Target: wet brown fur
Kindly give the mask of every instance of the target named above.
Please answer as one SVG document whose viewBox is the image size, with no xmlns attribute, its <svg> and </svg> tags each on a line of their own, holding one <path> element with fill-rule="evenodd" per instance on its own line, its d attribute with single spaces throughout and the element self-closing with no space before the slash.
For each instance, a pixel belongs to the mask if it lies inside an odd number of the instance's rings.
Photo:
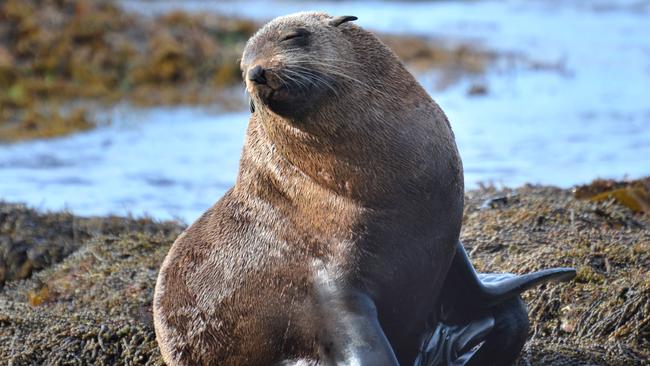
<svg viewBox="0 0 650 366">
<path fill-rule="evenodd" d="M 241 65 L 244 72 L 257 63 L 277 71 L 289 66 L 292 55 L 283 51 L 277 38 L 298 26 L 310 29 L 312 44 L 303 55 L 344 69 L 357 80 L 330 74 L 323 64 L 309 65 L 313 71 L 325 76 L 337 92 L 317 82 L 289 96 L 292 105 L 301 106 L 295 113 L 279 114 L 267 107 L 264 91 L 247 82 L 257 111 L 251 115 L 236 185 L 177 239 L 160 269 L 154 300 L 154 316 L 157 338 L 165 361 L 171 365 L 209 364 L 218 365 L 270 365 L 286 360 L 319 360 L 326 335 L 319 333 L 322 311 L 314 294 L 314 274 L 324 267 L 341 286 L 353 287 L 369 294 L 376 303 L 382 327 L 402 366 L 412 364 L 428 316 L 435 305 L 458 240 L 463 202 L 462 168 L 449 123 L 443 113 L 391 51 L 372 34 L 351 23 L 328 25 L 329 15 L 318 13 L 301 13 L 276 19 L 264 27 L 248 42 Z M 269 85 L 283 82 L 269 72 Z"/>
</svg>

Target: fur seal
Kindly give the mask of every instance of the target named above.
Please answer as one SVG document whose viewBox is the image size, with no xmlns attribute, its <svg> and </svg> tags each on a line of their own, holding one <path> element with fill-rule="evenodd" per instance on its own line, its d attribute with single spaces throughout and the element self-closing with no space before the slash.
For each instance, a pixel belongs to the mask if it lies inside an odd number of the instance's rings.
<svg viewBox="0 0 650 366">
<path fill-rule="evenodd" d="M 459 242 L 464 192 L 462 166 L 449 122 L 441 110 L 393 53 L 371 33 L 352 23 L 353 16 L 333 17 L 323 13 L 299 13 L 278 18 L 264 26 L 247 42 L 241 63 L 252 112 L 249 122 L 236 184 L 175 241 L 160 269 L 154 296 L 154 322 L 158 341 L 165 363 L 172 365 L 388 365 L 435 364 L 424 359 L 441 354 L 461 365 L 481 354 L 476 345 L 516 347 L 501 341 L 510 333 L 522 333 L 522 321 L 507 316 L 511 310 L 521 315 L 518 292 L 537 279 L 497 276 L 498 285 L 492 287 L 476 274 Z M 459 305 L 475 298 L 486 303 L 478 309 L 466 309 Z M 500 356 L 489 347 L 483 359 L 498 361 Z M 436 340 L 435 333 L 459 335 L 450 341 Z"/>
</svg>

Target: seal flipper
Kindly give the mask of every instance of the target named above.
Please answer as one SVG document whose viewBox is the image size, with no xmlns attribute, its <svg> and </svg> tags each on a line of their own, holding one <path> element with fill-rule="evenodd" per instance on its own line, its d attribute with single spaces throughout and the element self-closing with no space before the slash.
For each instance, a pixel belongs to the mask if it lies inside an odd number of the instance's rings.
<svg viewBox="0 0 650 366">
<path fill-rule="evenodd" d="M 447 319 L 438 322 L 435 328 L 425 336 L 414 366 L 502 366 L 511 365 L 518 356 L 527 339 L 529 327 L 527 312 L 525 304 L 517 295 L 500 304 L 480 313 L 469 311 L 461 312 L 453 324 Z"/>
<path fill-rule="evenodd" d="M 463 325 L 448 325 L 443 323 L 439 323 L 435 330 L 426 335 L 414 364 L 416 366 L 465 366 L 471 360 L 495 325 L 495 319 L 489 316 Z"/>
<path fill-rule="evenodd" d="M 529 327 L 527 309 L 519 294 L 524 291 L 545 282 L 567 280 L 575 277 L 575 270 L 570 268 L 558 268 L 540 271 L 522 275 L 506 274 L 478 274 L 470 261 L 460 241 L 457 246 L 457 251 L 443 286 L 440 319 L 432 333 L 434 334 L 441 329 L 450 332 L 456 331 L 459 326 L 477 323 L 486 318 L 494 319 L 494 325 L 488 334 L 482 339 L 480 345 L 458 356 L 456 364 L 465 366 L 484 365 L 509 365 L 517 358 L 527 339 Z M 429 363 L 416 363 L 417 366 L 438 366 L 446 363 L 435 361 L 435 357 L 445 357 L 444 348 L 434 348 Z M 448 339 L 454 339 L 454 334 L 448 335 Z"/>
<path fill-rule="evenodd" d="M 577 274 L 574 268 L 554 268 L 521 275 L 503 274 L 477 274 L 460 241 L 457 245 L 457 250 L 445 282 L 445 288 L 442 293 L 446 303 L 457 303 L 463 298 L 471 298 L 473 303 L 488 307 L 498 304 L 540 284 L 551 281 L 564 281 L 572 279 Z"/>
<path fill-rule="evenodd" d="M 352 291 L 327 303 L 327 310 L 324 315 L 324 329 L 326 333 L 321 337 L 322 341 L 320 355 L 324 365 L 393 366 L 400 366 L 391 346 L 387 339 L 379 322 L 375 305 L 371 298 L 363 293 Z"/>
<path fill-rule="evenodd" d="M 379 323 L 376 306 L 371 297 L 364 292 L 341 284 L 336 278 L 335 270 L 329 270 L 321 268 L 315 277 L 315 289 L 317 301 L 316 310 L 316 318 L 320 321 L 319 348 L 319 358 L 322 365 L 394 366 L 399 366 L 396 356 Z"/>
</svg>

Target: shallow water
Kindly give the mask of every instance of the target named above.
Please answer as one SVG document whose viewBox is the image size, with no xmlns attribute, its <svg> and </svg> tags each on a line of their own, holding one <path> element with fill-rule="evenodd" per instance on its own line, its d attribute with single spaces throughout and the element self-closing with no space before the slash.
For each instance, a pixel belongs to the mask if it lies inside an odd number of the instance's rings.
<svg viewBox="0 0 650 366">
<path fill-rule="evenodd" d="M 253 2 L 243 6 L 227 2 L 186 1 L 181 3 L 127 1 L 124 5 L 147 15 L 176 7 L 197 11 L 219 11 L 262 19 L 302 9 L 318 8 L 337 14 L 356 14 L 361 25 L 380 31 L 423 34 L 479 43 L 490 49 L 521 54 L 530 59 L 562 65 L 560 70 L 533 70 L 518 67 L 493 70 L 483 78 L 490 91 L 485 96 L 471 97 L 466 94 L 468 84 L 463 82 L 443 91 L 433 89 L 434 78 L 425 73 L 418 78 L 448 114 L 455 131 L 465 168 L 466 186 L 471 188 L 482 182 L 516 186 L 527 182 L 568 186 L 600 177 L 638 177 L 650 174 L 650 2 L 628 1 L 585 1 L 563 2 L 541 1 L 415 2 L 339 3 L 275 2 L 272 7 L 265 2 Z M 25 202 L 44 209 L 68 208 L 79 214 L 148 214 L 158 218 L 179 218 L 190 223 L 234 183 L 248 112 L 222 114 L 190 108 L 159 108 L 136 112 L 121 106 L 114 111 L 112 126 L 60 139 L 0 146 L 0 197 L 5 200 Z"/>
</svg>

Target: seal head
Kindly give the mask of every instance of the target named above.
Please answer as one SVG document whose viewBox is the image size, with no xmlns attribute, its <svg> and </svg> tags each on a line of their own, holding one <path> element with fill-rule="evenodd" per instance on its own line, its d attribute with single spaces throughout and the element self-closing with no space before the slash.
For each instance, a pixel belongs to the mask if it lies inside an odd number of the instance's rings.
<svg viewBox="0 0 650 366">
<path fill-rule="evenodd" d="M 299 13 L 276 19 L 258 31 L 247 43 L 241 62 L 241 67 L 247 90 L 251 97 L 251 110 L 255 111 L 255 105 L 264 104 L 272 111 L 286 118 L 299 119 L 309 113 L 316 113 L 320 104 L 325 103 L 327 97 L 340 95 L 339 90 L 346 79 L 353 78 L 354 70 L 349 69 L 357 64 L 346 50 L 352 46 L 344 37 L 340 37 L 341 27 L 345 23 L 358 19 L 353 16 L 332 17 L 321 13 Z"/>
</svg>

